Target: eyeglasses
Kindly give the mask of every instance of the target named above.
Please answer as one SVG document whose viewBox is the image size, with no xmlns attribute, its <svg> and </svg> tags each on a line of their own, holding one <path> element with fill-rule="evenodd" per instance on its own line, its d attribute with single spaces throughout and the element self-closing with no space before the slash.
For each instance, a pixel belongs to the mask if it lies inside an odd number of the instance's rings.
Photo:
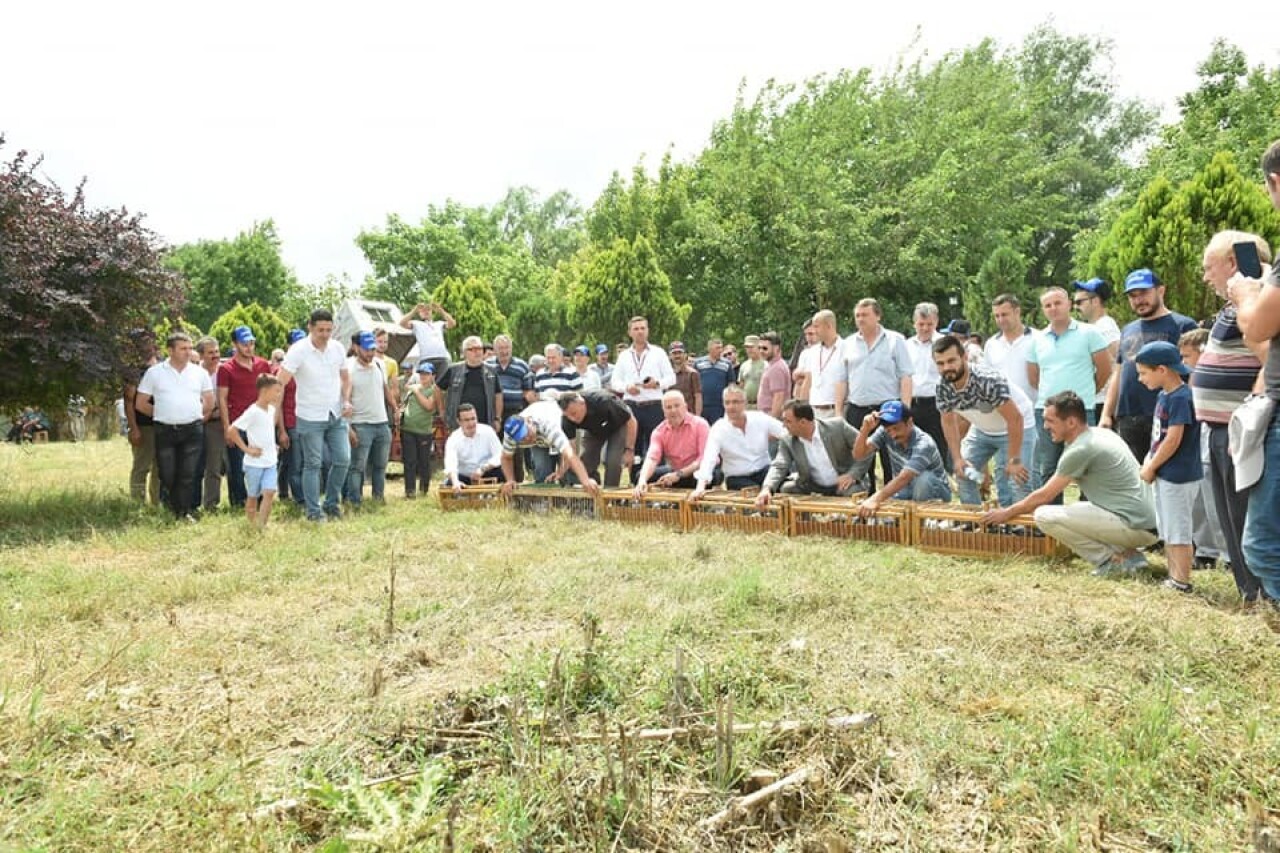
<svg viewBox="0 0 1280 853">
<path fill-rule="evenodd" d="M 484 348 L 480 346 L 471 346 L 465 348 L 465 351 L 478 351 Z"/>
</svg>

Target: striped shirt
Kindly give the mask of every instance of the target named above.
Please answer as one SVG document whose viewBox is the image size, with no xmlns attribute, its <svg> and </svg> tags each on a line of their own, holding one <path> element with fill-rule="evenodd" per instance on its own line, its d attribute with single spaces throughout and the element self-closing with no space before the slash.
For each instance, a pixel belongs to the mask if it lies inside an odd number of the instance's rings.
<svg viewBox="0 0 1280 853">
<path fill-rule="evenodd" d="M 1246 344 L 1236 321 L 1236 307 L 1227 302 L 1216 317 L 1208 341 L 1192 376 L 1191 385 L 1197 418 L 1202 422 L 1214 424 L 1228 424 L 1232 414 L 1249 395 L 1262 365 Z"/>
<path fill-rule="evenodd" d="M 537 394 L 540 400 L 554 400 L 562 393 L 569 391 L 581 391 L 583 387 L 583 379 L 574 368 L 567 366 L 553 372 L 546 367 L 533 376 L 533 389 Z"/>
</svg>

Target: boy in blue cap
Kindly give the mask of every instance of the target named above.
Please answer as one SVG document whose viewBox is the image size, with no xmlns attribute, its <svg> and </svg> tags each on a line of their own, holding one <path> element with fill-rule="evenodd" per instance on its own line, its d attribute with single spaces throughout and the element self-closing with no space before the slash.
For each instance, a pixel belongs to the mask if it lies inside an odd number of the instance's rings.
<svg viewBox="0 0 1280 853">
<path fill-rule="evenodd" d="M 1164 543 L 1169 575 L 1163 585 L 1180 592 L 1192 592 L 1190 576 L 1194 548 L 1192 534 L 1194 505 L 1203 473 L 1199 455 L 1200 442 L 1199 424 L 1195 416 L 1191 390 L 1184 380 L 1189 373 L 1176 344 L 1165 341 L 1153 341 L 1143 346 L 1134 357 L 1140 382 L 1147 388 L 1158 392 L 1153 427 L 1159 426 L 1141 470 L 1141 478 L 1155 487 L 1158 532 Z"/>
</svg>

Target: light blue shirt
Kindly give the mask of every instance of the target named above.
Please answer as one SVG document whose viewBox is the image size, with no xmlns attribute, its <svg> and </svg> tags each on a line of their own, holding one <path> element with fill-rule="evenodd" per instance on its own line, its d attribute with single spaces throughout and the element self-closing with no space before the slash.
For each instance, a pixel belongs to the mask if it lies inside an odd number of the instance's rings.
<svg viewBox="0 0 1280 853">
<path fill-rule="evenodd" d="M 1073 319 L 1061 334 L 1054 333 L 1051 326 L 1034 336 L 1027 358 L 1028 363 L 1038 365 L 1040 373 L 1035 407 L 1043 410 L 1049 397 L 1069 389 L 1079 395 L 1086 409 L 1090 409 L 1095 405 L 1096 377 L 1093 354 L 1107 349 L 1107 344 L 1096 327 Z"/>
<path fill-rule="evenodd" d="M 895 331 L 882 328 L 875 342 L 869 348 L 863 336 L 856 332 L 844 340 L 844 356 L 847 375 L 847 402 L 856 406 L 878 405 L 886 401 L 901 399 L 901 378 L 912 375 L 913 365 L 904 336 Z"/>
</svg>

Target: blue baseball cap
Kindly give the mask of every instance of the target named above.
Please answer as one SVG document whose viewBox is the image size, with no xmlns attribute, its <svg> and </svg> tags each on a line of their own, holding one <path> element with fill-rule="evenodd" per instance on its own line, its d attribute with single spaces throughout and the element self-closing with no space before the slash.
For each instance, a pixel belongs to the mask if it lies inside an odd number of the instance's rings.
<svg viewBox="0 0 1280 853">
<path fill-rule="evenodd" d="M 289 344 L 292 345 L 306 336 L 306 334 L 302 329 L 294 328 L 289 331 L 287 338 Z"/>
<path fill-rule="evenodd" d="M 880 419 L 882 423 L 889 424 L 897 424 L 910 416 L 910 412 L 902 402 L 897 400 L 893 400 L 883 403 L 879 410 Z"/>
<path fill-rule="evenodd" d="M 573 351 L 575 355 L 580 354 L 589 356 L 590 352 L 589 348 L 585 345 L 577 345 Z"/>
<path fill-rule="evenodd" d="M 435 370 L 434 366 L 430 361 L 422 360 L 417 364 L 416 372 L 421 373 L 429 373 L 434 374 Z"/>
<path fill-rule="evenodd" d="M 1169 341 L 1152 341 L 1142 346 L 1134 359 L 1135 363 L 1150 367 L 1159 366 L 1166 366 L 1183 376 L 1187 376 L 1190 371 L 1185 363 L 1177 346 Z"/>
<path fill-rule="evenodd" d="M 377 345 L 375 335 L 371 332 L 365 331 L 360 332 L 356 340 L 357 346 L 365 350 L 375 350 Z"/>
<path fill-rule="evenodd" d="M 1075 281 L 1072 287 L 1076 290 L 1081 290 L 1098 296 L 1101 300 L 1106 301 L 1111 294 L 1111 288 L 1109 284 L 1101 278 L 1096 277 L 1085 281 Z"/>
<path fill-rule="evenodd" d="M 232 338 L 235 343 L 243 344 L 257 341 L 250 327 L 246 325 L 242 325 L 235 328 L 232 333 Z"/>
<path fill-rule="evenodd" d="M 1148 289 L 1161 286 L 1161 283 L 1153 271 L 1147 268 L 1142 268 L 1133 271 L 1128 274 L 1125 280 L 1125 294 L 1129 293 L 1135 290 Z"/>
<path fill-rule="evenodd" d="M 513 416 L 507 420 L 504 426 L 504 434 L 513 441 L 518 443 L 526 439 L 529 433 L 529 428 L 525 420 L 517 416 Z"/>
<path fill-rule="evenodd" d="M 596 345 L 595 350 L 596 354 L 604 354 L 609 352 L 609 348 L 607 344 L 600 343 Z"/>
</svg>

